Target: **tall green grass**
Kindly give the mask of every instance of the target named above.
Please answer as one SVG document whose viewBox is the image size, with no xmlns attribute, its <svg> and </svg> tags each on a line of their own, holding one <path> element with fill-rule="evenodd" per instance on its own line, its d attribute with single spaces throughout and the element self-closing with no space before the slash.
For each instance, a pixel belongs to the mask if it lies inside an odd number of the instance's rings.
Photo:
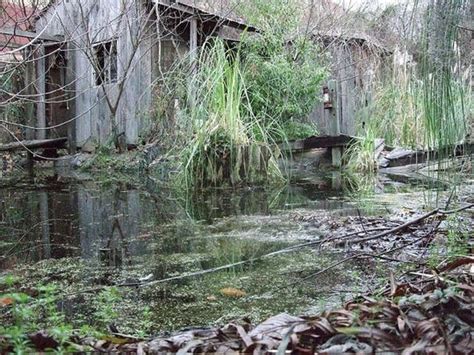
<svg viewBox="0 0 474 355">
<path fill-rule="evenodd" d="M 270 135 L 253 114 L 247 100 L 247 89 L 244 78 L 244 67 L 240 60 L 239 50 L 228 50 L 221 39 L 214 39 L 204 45 L 197 60 L 191 65 L 186 100 L 187 104 L 182 113 L 188 122 L 188 132 L 189 142 L 179 151 L 180 165 L 177 182 L 187 187 L 200 187 L 230 185 L 235 186 L 249 183 L 256 183 L 274 179 L 281 180 L 283 176 L 274 159 L 279 154 L 270 147 L 274 145 L 269 139 Z"/>
<path fill-rule="evenodd" d="M 346 164 L 347 169 L 352 172 L 365 173 L 376 172 L 377 168 L 377 163 L 375 155 L 375 140 L 377 137 L 372 129 L 368 128 L 363 136 L 359 137 L 357 141 L 348 147 L 343 156 L 343 160 Z"/>
<path fill-rule="evenodd" d="M 425 7 L 415 1 L 421 16 L 414 17 L 414 21 L 421 21 L 421 29 L 413 33 L 412 41 L 417 44 L 414 56 L 415 60 L 401 65 L 394 60 L 393 65 L 374 82 L 370 103 L 357 112 L 359 142 L 347 152 L 350 171 L 373 171 L 370 153 L 374 137 L 385 138 L 385 145 L 427 150 L 433 154 L 429 159 L 429 164 L 435 163 L 437 168 L 431 170 L 430 181 L 449 179 L 449 186 L 453 187 L 452 195 L 462 182 L 463 176 L 460 170 L 446 173 L 448 167 L 453 165 L 449 157 L 454 156 L 454 150 L 457 146 L 466 142 L 473 116 L 473 106 L 472 93 L 469 81 L 463 76 L 459 26 L 468 11 L 469 2 L 465 0 L 430 0 Z M 439 187 L 433 186 L 425 196 L 427 205 L 438 205 L 441 201 Z"/>
<path fill-rule="evenodd" d="M 466 89 L 456 72 L 456 67 L 458 63 L 458 53 L 456 48 L 458 39 L 458 27 L 468 2 L 464 0 L 437 0 L 431 2 L 425 17 L 426 21 L 422 39 L 423 49 L 423 54 L 420 66 L 420 76 L 423 83 L 423 99 L 422 103 L 425 132 L 425 141 L 428 147 L 444 150 L 455 144 L 461 143 L 467 132 L 467 120 L 465 107 L 466 95 Z"/>
<path fill-rule="evenodd" d="M 372 95 L 368 106 L 360 108 L 356 114 L 356 118 L 358 122 L 358 135 L 365 136 L 367 131 L 373 133 L 376 137 L 383 138 L 388 146 L 400 146 L 412 148 L 423 148 L 424 144 L 424 138 L 421 105 L 422 91 L 422 83 L 416 76 L 414 69 L 410 68 L 406 65 L 401 67 L 395 64 L 389 68 L 385 75 L 375 81 L 373 86 Z"/>
<path fill-rule="evenodd" d="M 413 68 L 400 67 L 395 64 L 389 74 L 375 83 L 371 100 L 368 106 L 360 108 L 356 114 L 358 125 L 358 136 L 364 136 L 369 132 L 377 137 L 383 138 L 388 146 L 400 146 L 413 149 L 436 149 L 462 143 L 468 129 L 468 108 L 470 104 L 470 92 L 469 87 L 446 73 L 443 77 Z"/>
</svg>

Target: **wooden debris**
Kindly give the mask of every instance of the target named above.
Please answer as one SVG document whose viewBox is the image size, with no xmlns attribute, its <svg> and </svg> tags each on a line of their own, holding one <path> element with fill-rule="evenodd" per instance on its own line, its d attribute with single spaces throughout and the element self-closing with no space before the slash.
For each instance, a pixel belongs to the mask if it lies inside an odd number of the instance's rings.
<svg viewBox="0 0 474 355">
<path fill-rule="evenodd" d="M 31 150 L 40 149 L 54 148 L 58 149 L 65 148 L 68 139 L 64 137 L 62 138 L 49 139 L 37 140 L 30 140 L 5 144 L 0 145 L 0 151 L 11 151 L 27 149 Z"/>
</svg>

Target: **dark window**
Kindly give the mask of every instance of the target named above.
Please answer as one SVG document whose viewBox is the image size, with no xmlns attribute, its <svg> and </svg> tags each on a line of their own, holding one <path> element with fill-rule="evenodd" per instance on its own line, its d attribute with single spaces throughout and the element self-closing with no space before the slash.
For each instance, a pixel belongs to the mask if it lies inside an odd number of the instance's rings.
<svg viewBox="0 0 474 355">
<path fill-rule="evenodd" d="M 96 66 L 95 77 L 96 85 L 99 85 L 117 82 L 117 42 L 115 39 L 114 41 L 106 42 L 95 45 L 94 47 L 96 59 Z"/>
</svg>

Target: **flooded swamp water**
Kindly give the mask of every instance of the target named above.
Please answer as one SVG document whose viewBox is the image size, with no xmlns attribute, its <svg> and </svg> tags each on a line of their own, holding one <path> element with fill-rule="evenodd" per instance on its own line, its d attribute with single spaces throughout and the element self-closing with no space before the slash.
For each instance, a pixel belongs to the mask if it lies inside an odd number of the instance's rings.
<svg viewBox="0 0 474 355">
<path fill-rule="evenodd" d="M 307 276 L 345 257 L 350 251 L 334 248 L 299 247 L 288 253 L 279 253 L 260 259 L 264 255 L 297 245 L 319 240 L 346 223 L 383 215 L 394 215 L 421 208 L 427 199 L 427 186 L 409 181 L 398 182 L 382 175 L 361 186 L 361 182 L 348 180 L 335 173 L 324 176 L 307 174 L 288 186 L 280 188 L 225 190 L 213 190 L 191 196 L 178 196 L 150 178 L 108 179 L 93 177 L 78 180 L 48 172 L 41 179 L 0 189 L 0 269 L 2 275 L 12 274 L 17 277 L 17 287 L 26 292 L 40 284 L 53 284 L 61 295 L 59 305 L 71 323 L 79 328 L 87 324 L 104 330 L 113 323 L 122 333 L 144 335 L 190 327 L 218 325 L 237 319 L 248 318 L 255 323 L 279 312 L 298 314 L 318 312 L 377 286 L 388 276 L 387 263 L 379 260 L 347 262 L 313 278 Z M 236 266 L 202 274 L 197 273 L 229 264 Z M 152 282 L 182 275 L 190 276 L 157 283 Z M 471 180 L 466 187 L 471 194 L 473 185 Z"/>
</svg>

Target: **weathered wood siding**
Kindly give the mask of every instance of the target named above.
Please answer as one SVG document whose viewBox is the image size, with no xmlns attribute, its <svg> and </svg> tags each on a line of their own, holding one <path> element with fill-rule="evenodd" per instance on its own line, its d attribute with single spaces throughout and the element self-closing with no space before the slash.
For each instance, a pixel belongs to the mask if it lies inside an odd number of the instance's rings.
<svg viewBox="0 0 474 355">
<path fill-rule="evenodd" d="M 381 70 L 381 60 L 379 55 L 366 46 L 358 43 L 349 43 L 345 42 L 340 44 L 334 43 L 329 49 L 332 60 L 331 74 L 329 79 L 333 79 L 337 81 L 337 105 L 339 112 L 341 134 L 351 135 L 355 135 L 357 130 L 356 123 L 356 114 L 359 108 L 363 107 L 370 99 L 371 83 L 378 71 Z M 308 118 L 317 124 L 320 134 L 330 134 L 330 126 L 327 117 L 324 113 L 324 107 L 321 102 L 315 108 Z M 322 99 L 322 87 L 320 91 L 321 94 L 320 99 Z"/>
<path fill-rule="evenodd" d="M 75 90 L 76 94 L 75 114 L 76 120 L 76 140 L 79 147 L 91 138 L 100 143 L 105 143 L 112 131 L 111 112 L 107 103 L 105 91 L 113 104 L 116 102 L 119 91 L 119 84 L 128 68 L 127 77 L 119 103 L 115 120 L 119 132 L 125 132 L 128 143 L 137 143 L 142 127 L 142 118 L 147 113 L 150 103 L 152 54 L 150 50 L 151 37 L 143 40 L 136 52 L 133 51 L 132 37 L 136 36 L 142 8 L 134 0 L 120 1 L 96 0 L 81 0 L 81 6 L 75 1 L 62 1 L 48 9 L 46 14 L 37 22 L 37 32 L 45 29 L 44 34 L 64 36 L 66 41 L 73 41 L 77 49 L 74 54 L 74 65 L 76 72 Z M 100 86 L 96 85 L 94 70 L 88 57 L 91 51 L 90 44 L 107 41 L 117 39 L 118 65 L 118 82 Z M 40 103 L 37 108 L 39 117 L 43 117 L 43 108 Z M 125 4 L 127 16 L 120 16 L 123 10 L 122 4 Z"/>
<path fill-rule="evenodd" d="M 74 103 L 66 114 L 64 119 L 50 120 L 54 122 L 70 120 L 75 117 L 75 132 L 68 131 L 68 136 L 74 137 L 79 148 L 90 139 L 100 144 L 106 143 L 115 127 L 118 133 L 124 133 L 129 144 L 139 144 L 141 135 L 147 133 L 147 129 L 154 118 L 153 95 L 153 88 L 160 85 L 164 75 L 176 59 L 184 58 L 193 46 L 200 46 L 208 36 L 223 35 L 229 31 L 221 31 L 217 21 L 202 20 L 192 12 L 187 11 L 181 12 L 175 9 L 161 6 L 158 12 L 148 7 L 140 0 L 63 0 L 50 7 L 37 23 L 37 32 L 41 32 L 45 35 L 57 35 L 64 36 L 69 48 L 76 48 L 67 57 L 73 61 L 73 65 L 68 65 L 68 70 L 74 69 Z M 95 72 L 90 58 L 94 56 L 90 45 L 111 40 L 117 40 L 118 70 L 118 83 L 96 85 Z M 41 75 L 44 71 L 44 63 L 37 62 L 40 98 L 44 96 L 44 80 Z M 44 125 L 46 113 L 43 101 L 37 105 L 37 125 Z M 110 107 L 114 107 L 118 99 L 119 104 L 114 119 Z M 122 91 L 120 83 L 122 78 L 126 78 Z M 134 44 L 138 38 L 139 44 L 138 49 Z"/>
</svg>

